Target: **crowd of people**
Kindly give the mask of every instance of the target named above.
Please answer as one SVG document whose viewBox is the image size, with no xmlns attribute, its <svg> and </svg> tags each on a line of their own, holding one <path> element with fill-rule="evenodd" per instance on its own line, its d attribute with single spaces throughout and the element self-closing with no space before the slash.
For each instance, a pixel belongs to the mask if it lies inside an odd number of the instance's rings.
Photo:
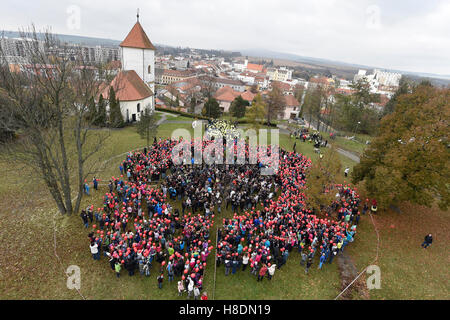
<svg viewBox="0 0 450 320">
<path fill-rule="evenodd" d="M 291 152 L 281 151 L 282 161 L 278 173 L 274 178 L 272 191 L 277 194 L 277 187 L 281 191 L 280 196 L 276 199 L 265 200 L 259 211 L 253 206 L 241 214 L 234 214 L 233 218 L 223 220 L 223 224 L 218 234 L 217 259 L 217 265 L 225 264 L 225 275 L 234 274 L 238 271 L 244 272 L 247 268 L 261 282 L 267 274 L 269 281 L 273 277 L 276 270 L 282 268 L 286 263 L 289 255 L 295 248 L 300 254 L 301 258 L 300 265 L 304 266 L 307 274 L 315 256 L 319 257 L 318 269 L 321 269 L 325 263 L 332 263 L 333 259 L 353 240 L 356 234 L 356 227 L 359 221 L 359 195 L 348 185 L 337 185 L 332 188 L 336 190 L 336 199 L 330 206 L 331 210 L 326 213 L 326 218 L 320 218 L 306 206 L 302 190 L 305 184 L 305 173 L 310 164 L 310 160 L 298 154 Z M 331 219 L 329 214 L 336 213 L 336 220 Z"/>
<path fill-rule="evenodd" d="M 210 238 L 211 227 L 215 216 L 220 214 L 222 210 L 231 208 L 234 216 L 223 220 L 218 234 L 217 265 L 225 265 L 225 275 L 247 270 L 261 281 L 266 277 L 272 279 L 276 269 L 280 269 L 286 262 L 290 252 L 296 248 L 301 254 L 306 274 L 311 266 L 315 255 L 319 255 L 319 268 L 328 263 L 354 239 L 359 218 L 358 206 L 359 200 L 358 194 L 347 185 L 336 185 L 336 199 L 331 206 L 336 218 L 320 218 L 306 206 L 302 189 L 305 183 L 306 171 L 311 164 L 310 159 L 294 152 L 280 150 L 280 164 L 277 173 L 272 175 L 260 175 L 262 164 L 258 159 L 257 164 L 202 164 L 186 163 L 176 166 L 172 161 L 172 148 L 180 143 L 190 144 L 191 150 L 205 147 L 212 141 L 182 141 L 161 139 L 142 152 L 130 152 L 119 167 L 120 177 L 112 177 L 108 185 L 109 191 L 103 198 L 103 206 L 95 210 L 92 205 L 82 211 L 83 224 L 87 227 L 90 219 L 93 229 L 89 234 L 90 248 L 94 259 L 100 259 L 101 253 L 108 258 L 111 268 L 119 278 L 124 268 L 131 277 L 138 271 L 143 277 L 156 273 L 157 287 L 162 289 L 166 274 L 169 282 L 179 278 L 177 288 L 180 295 L 187 291 L 188 298 L 207 299 L 207 295 L 201 295 L 207 260 L 213 249 Z M 181 209 L 172 207 L 171 200 L 181 201 Z M 243 151 L 248 159 L 249 155 L 248 144 Z"/>
<path fill-rule="evenodd" d="M 164 140 L 155 143 L 148 151 L 128 153 L 127 158 L 119 167 L 121 173 L 120 177 L 111 179 L 108 185 L 109 191 L 103 198 L 103 206 L 94 210 L 93 206 L 88 207 L 81 214 L 85 226 L 91 221 L 93 230 L 89 234 L 90 248 L 94 259 L 100 259 L 101 253 L 108 258 L 111 268 L 119 278 L 124 268 L 131 277 L 138 271 L 143 276 L 149 276 L 155 272 L 158 288 L 162 288 L 166 273 L 168 281 L 174 281 L 174 277 L 181 277 L 178 287 L 181 292 L 187 291 L 189 297 L 198 298 L 195 294 L 203 289 L 203 277 L 207 258 L 213 248 L 209 237 L 214 215 L 201 214 L 195 210 L 181 214 L 178 209 L 174 209 L 168 201 L 167 189 L 156 187 L 155 183 L 165 179 L 168 170 L 176 170 L 172 163 L 170 153 L 177 141 Z"/>
<path fill-rule="evenodd" d="M 291 134 L 291 137 L 298 139 L 303 142 L 308 142 L 306 141 L 313 143 L 315 148 L 326 147 L 327 147 L 328 143 L 328 140 L 323 138 L 321 134 L 317 131 L 309 132 L 309 128 L 304 128 L 293 131 Z"/>
</svg>

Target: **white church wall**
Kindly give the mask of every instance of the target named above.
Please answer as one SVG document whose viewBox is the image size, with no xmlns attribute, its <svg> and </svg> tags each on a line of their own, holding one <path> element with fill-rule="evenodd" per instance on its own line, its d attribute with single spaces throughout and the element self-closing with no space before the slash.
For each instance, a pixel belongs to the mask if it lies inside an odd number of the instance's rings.
<svg viewBox="0 0 450 320">
<path fill-rule="evenodd" d="M 154 93 L 155 71 L 155 51 L 148 49 L 133 48 L 127 47 L 121 47 L 122 66 L 123 70 L 134 70 L 145 83 L 149 85 Z"/>
<path fill-rule="evenodd" d="M 145 109 L 146 108 L 150 108 L 151 113 L 152 112 L 154 111 L 153 101 L 153 97 L 151 96 L 142 100 L 134 101 L 122 101 L 120 102 L 120 106 L 123 117 L 126 122 L 129 121 L 133 121 L 133 114 L 134 116 L 135 121 L 139 121 L 140 119 L 141 114 Z M 139 103 L 140 108 L 138 112 L 138 105 Z"/>
</svg>

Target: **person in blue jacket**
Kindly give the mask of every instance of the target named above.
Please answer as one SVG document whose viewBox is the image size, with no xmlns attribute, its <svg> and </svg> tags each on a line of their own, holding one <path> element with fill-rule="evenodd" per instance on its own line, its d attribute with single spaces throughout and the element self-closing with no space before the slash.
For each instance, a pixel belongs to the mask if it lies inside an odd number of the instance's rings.
<svg viewBox="0 0 450 320">
<path fill-rule="evenodd" d="M 241 243 L 239 243 L 238 246 L 237 250 L 238 254 L 241 254 L 243 250 L 243 247 Z"/>
<path fill-rule="evenodd" d="M 326 260 L 326 256 L 325 253 L 323 253 L 320 258 L 319 261 L 319 267 L 317 268 L 321 269 L 323 264 L 323 262 L 324 264 Z"/>
</svg>

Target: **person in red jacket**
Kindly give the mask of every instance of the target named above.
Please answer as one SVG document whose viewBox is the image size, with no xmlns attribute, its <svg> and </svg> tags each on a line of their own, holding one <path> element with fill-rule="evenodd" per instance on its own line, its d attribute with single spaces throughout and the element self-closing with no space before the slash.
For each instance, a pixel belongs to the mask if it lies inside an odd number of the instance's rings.
<svg viewBox="0 0 450 320">
<path fill-rule="evenodd" d="M 264 264 L 263 264 L 259 272 L 258 278 L 257 281 L 262 281 L 263 279 L 266 274 L 267 270 L 267 266 Z"/>
<path fill-rule="evenodd" d="M 207 294 L 206 290 L 205 293 L 204 291 L 201 297 L 201 300 L 208 300 Z"/>
</svg>

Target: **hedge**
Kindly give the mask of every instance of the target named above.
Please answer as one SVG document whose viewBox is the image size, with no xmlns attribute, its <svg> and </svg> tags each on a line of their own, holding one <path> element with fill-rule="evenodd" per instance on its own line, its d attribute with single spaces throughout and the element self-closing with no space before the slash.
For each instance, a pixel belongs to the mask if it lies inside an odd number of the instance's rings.
<svg viewBox="0 0 450 320">
<path fill-rule="evenodd" d="M 176 114 L 191 118 L 197 119 L 208 120 L 213 120 L 213 118 L 205 117 L 207 116 L 197 115 L 180 111 L 171 109 L 168 109 L 156 106 L 155 109 L 158 111 Z M 237 120 L 238 125 L 239 124 L 248 124 L 253 122 L 246 119 L 241 119 Z M 277 123 L 272 123 L 268 124 L 267 122 L 262 123 L 266 126 L 277 127 Z"/>
<path fill-rule="evenodd" d="M 209 120 L 210 118 L 201 115 L 197 115 L 189 113 L 176 110 L 163 108 L 157 106 L 154 108 L 158 111 L 170 113 L 176 114 L 191 118 L 198 119 Z"/>
</svg>

